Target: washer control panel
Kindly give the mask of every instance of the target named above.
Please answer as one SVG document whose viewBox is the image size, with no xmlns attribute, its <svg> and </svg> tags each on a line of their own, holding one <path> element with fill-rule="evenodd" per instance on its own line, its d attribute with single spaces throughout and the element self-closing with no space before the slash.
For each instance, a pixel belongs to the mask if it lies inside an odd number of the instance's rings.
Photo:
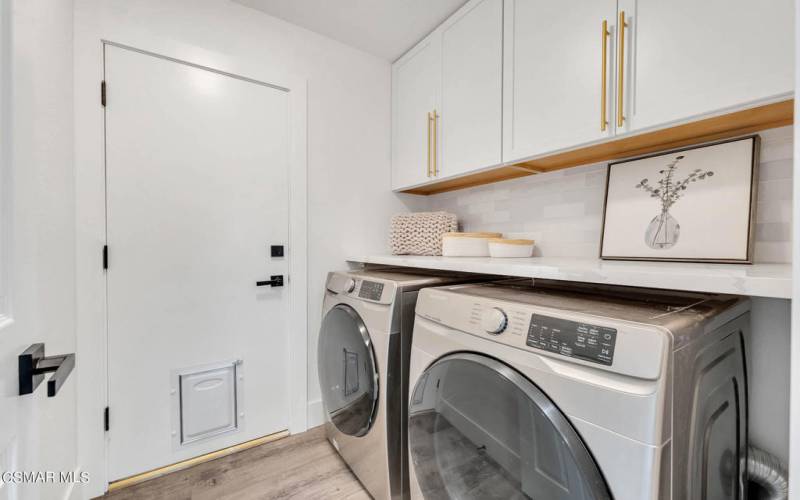
<svg viewBox="0 0 800 500">
<path fill-rule="evenodd" d="M 533 314 L 528 328 L 526 344 L 532 347 L 569 357 L 573 357 L 605 365 L 612 365 L 617 334 L 616 329 L 537 314 Z"/>
<path fill-rule="evenodd" d="M 492 345 L 484 343 L 488 341 L 522 350 L 543 359 L 548 358 L 555 363 L 568 363 L 653 381 L 663 375 L 666 359 L 672 345 L 672 336 L 664 326 L 635 321 L 628 316 L 625 310 L 618 310 L 613 317 L 584 311 L 591 309 L 598 311 L 602 308 L 588 308 L 584 298 L 576 299 L 553 292 L 554 299 L 548 294 L 526 294 L 513 288 L 503 296 L 504 289 L 497 287 L 500 298 L 472 295 L 463 291 L 477 288 L 482 292 L 495 292 L 494 288 L 480 289 L 478 285 L 457 285 L 452 287 L 425 288 L 420 291 L 415 311 L 417 318 L 427 320 L 415 323 L 415 335 L 447 335 L 445 342 L 452 342 L 457 349 L 491 353 Z M 427 322 L 439 324 L 443 328 L 435 328 Z M 606 300 L 602 296 L 595 299 L 599 302 Z"/>
</svg>

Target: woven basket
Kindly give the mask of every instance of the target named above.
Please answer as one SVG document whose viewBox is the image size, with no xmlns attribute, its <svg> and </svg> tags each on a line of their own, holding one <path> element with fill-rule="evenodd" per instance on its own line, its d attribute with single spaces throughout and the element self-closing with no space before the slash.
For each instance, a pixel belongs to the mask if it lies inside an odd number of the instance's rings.
<svg viewBox="0 0 800 500">
<path fill-rule="evenodd" d="M 457 231 L 457 216 L 451 213 L 443 212 L 421 212 L 392 216 L 390 234 L 390 249 L 393 255 L 430 255 L 435 256 L 442 255 L 442 234 L 449 232 Z"/>
</svg>

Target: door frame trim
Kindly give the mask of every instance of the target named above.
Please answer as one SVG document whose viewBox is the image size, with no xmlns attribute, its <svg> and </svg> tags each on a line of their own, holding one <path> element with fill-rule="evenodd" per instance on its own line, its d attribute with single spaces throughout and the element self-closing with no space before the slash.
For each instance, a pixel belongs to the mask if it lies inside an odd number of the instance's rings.
<svg viewBox="0 0 800 500">
<path fill-rule="evenodd" d="M 108 434 L 104 431 L 103 412 L 108 400 L 106 275 L 101 264 L 101 250 L 106 241 L 105 164 L 105 109 L 100 103 L 100 83 L 104 77 L 104 46 L 112 45 L 286 91 L 289 103 L 289 239 L 286 245 L 291 252 L 289 264 L 288 366 L 289 432 L 293 434 L 307 430 L 308 327 L 307 222 L 307 80 L 296 75 L 276 73 L 255 61 L 251 61 L 143 33 L 109 37 L 98 28 L 76 35 L 75 60 L 75 133 L 76 197 L 76 269 L 77 345 L 81 360 L 78 372 L 78 458 L 81 470 L 89 472 L 92 481 L 83 487 L 89 497 L 102 495 L 108 489 Z"/>
</svg>

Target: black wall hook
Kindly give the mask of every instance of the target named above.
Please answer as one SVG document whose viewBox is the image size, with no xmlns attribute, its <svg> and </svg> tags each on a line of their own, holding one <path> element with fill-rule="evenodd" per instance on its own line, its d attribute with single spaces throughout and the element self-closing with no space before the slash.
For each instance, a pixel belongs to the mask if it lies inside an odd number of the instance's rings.
<svg viewBox="0 0 800 500">
<path fill-rule="evenodd" d="M 48 397 L 54 397 L 60 389 L 75 366 L 75 353 L 48 357 L 45 357 L 45 343 L 35 343 L 18 356 L 19 370 L 19 395 L 31 394 L 41 383 L 44 379 L 44 373 L 55 372 L 48 382 Z"/>
</svg>

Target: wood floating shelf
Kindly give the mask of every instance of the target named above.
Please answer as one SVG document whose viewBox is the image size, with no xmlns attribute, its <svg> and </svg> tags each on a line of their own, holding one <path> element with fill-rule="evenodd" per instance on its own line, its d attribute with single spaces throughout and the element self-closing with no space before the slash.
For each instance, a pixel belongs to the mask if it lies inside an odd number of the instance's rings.
<svg viewBox="0 0 800 500">
<path fill-rule="evenodd" d="M 607 161 L 612 161 L 685 146 L 734 137 L 755 132 L 789 125 L 793 123 L 794 100 L 790 100 L 764 105 L 679 125 L 668 128 L 626 137 L 538 158 L 511 165 L 507 165 L 408 189 L 401 192 L 422 195 L 429 195 L 483 185 L 525 176 Z"/>
</svg>

